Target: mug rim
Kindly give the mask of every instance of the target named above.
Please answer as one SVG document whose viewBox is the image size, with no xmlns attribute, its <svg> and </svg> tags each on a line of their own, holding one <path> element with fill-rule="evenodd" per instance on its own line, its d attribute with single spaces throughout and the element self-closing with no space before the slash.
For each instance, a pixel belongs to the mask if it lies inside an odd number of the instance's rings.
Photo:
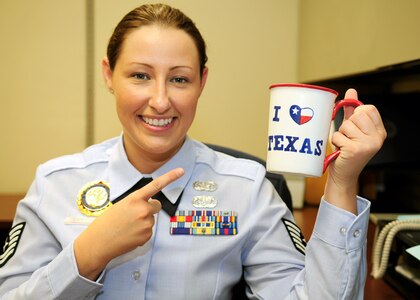
<svg viewBox="0 0 420 300">
<path fill-rule="evenodd" d="M 336 91 L 330 88 L 314 85 L 309 84 L 293 83 L 281 83 L 277 84 L 274 84 L 270 85 L 269 89 L 271 90 L 272 88 L 281 87 L 300 87 L 314 89 L 320 90 L 324 91 L 329 92 L 337 96 L 338 96 L 339 93 Z"/>
</svg>

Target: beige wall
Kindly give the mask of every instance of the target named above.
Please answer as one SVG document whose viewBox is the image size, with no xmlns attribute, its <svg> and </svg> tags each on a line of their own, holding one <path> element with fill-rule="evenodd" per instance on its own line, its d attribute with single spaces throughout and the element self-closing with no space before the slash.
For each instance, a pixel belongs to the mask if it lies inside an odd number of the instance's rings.
<svg viewBox="0 0 420 300">
<path fill-rule="evenodd" d="M 22 193 L 26 191 L 33 178 L 36 166 L 46 160 L 67 153 L 78 151 L 85 146 L 85 35 L 84 0 L 68 1 L 39 0 L 35 1 L 17 0 L 1 0 L 0 5 L 0 35 L 1 39 L 0 54 L 0 140 L 0 193 Z"/>
<path fill-rule="evenodd" d="M 245 150 L 264 158 L 266 141 L 268 86 L 275 82 L 312 80 L 357 72 L 420 57 L 419 21 L 420 1 L 412 0 L 391 1 L 371 0 L 367 1 L 307 0 L 228 0 L 199 1 L 193 0 L 165 1 L 182 9 L 196 21 L 208 43 L 210 78 L 199 105 L 196 121 L 190 132 L 190 136 L 204 141 L 222 144 Z M 104 55 L 107 41 L 116 23 L 130 9 L 138 5 L 139 1 L 130 0 L 78 0 L 68 1 L 42 0 L 31 2 L 20 0 L 0 1 L 0 32 L 2 39 L 0 50 L 1 71 L 0 76 L 1 103 L 0 132 L 0 193 L 24 193 L 32 180 L 36 166 L 43 161 L 57 156 L 82 150 L 86 145 L 87 121 L 86 114 L 86 28 L 85 24 L 86 2 L 91 1 L 95 4 L 94 17 L 95 24 L 94 39 L 95 51 L 93 60 L 94 68 L 92 77 L 94 96 L 93 142 L 98 142 L 121 133 L 114 111 L 113 99 L 104 86 L 100 69 L 100 60 Z"/>
<path fill-rule="evenodd" d="M 142 3 L 151 1 L 119 0 L 86 0 L 67 1 L 43 0 L 32 2 L 15 0 L 0 2 L 0 15 L 2 43 L 0 53 L 2 68 L 0 84 L 2 111 L 0 134 L 2 141 L 0 156 L 0 193 L 25 193 L 33 178 L 36 166 L 42 162 L 57 156 L 82 150 L 86 145 L 86 133 L 91 131 L 86 122 L 86 48 L 85 18 L 87 1 L 94 1 L 94 35 L 93 82 L 94 102 L 93 143 L 119 134 L 121 130 L 115 114 L 113 100 L 104 86 L 100 69 L 101 58 L 105 55 L 107 41 L 114 27 L 126 12 Z M 264 157 L 266 145 L 268 86 L 276 81 L 296 81 L 298 0 L 264 0 L 262 4 L 249 0 L 216 0 L 210 1 L 174 0 L 165 2 L 180 8 L 196 21 L 208 44 L 210 76 L 198 109 L 196 122 L 190 130 L 191 136 L 201 140 L 239 148 Z"/>
<path fill-rule="evenodd" d="M 299 81 L 303 82 L 356 73 L 377 68 L 383 66 L 420 58 L 420 0 L 402 0 L 398 1 L 386 0 L 356 0 L 348 1 L 326 0 L 301 0 L 300 12 L 299 63 Z"/>
<path fill-rule="evenodd" d="M 181 9 L 194 20 L 201 31 L 208 45 L 209 69 L 209 77 L 203 95 L 200 100 L 196 118 L 189 135 L 203 141 L 221 144 L 245 150 L 261 157 L 265 157 L 269 91 L 269 85 L 278 81 L 296 81 L 296 76 L 298 1 L 290 0 L 263 0 L 264 5 L 256 5 L 255 1 L 236 0 L 232 1 L 219 0 L 213 1 L 175 0 L 165 2 Z M 105 50 L 108 39 L 115 25 L 128 10 L 137 6 L 138 1 L 119 1 L 118 7 L 113 0 L 96 0 L 96 49 L 97 73 L 100 78 L 100 60 L 105 54 Z M 104 87 L 103 81 L 99 80 L 95 86 L 96 101 L 95 128 L 95 142 L 114 136 L 121 130 L 114 111 L 112 97 Z"/>
</svg>

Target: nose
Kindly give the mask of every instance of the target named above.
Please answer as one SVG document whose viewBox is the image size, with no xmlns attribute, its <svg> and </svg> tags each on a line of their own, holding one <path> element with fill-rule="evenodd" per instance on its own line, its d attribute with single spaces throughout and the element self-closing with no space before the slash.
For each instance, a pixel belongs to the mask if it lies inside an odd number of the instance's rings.
<svg viewBox="0 0 420 300">
<path fill-rule="evenodd" d="M 154 89 L 151 96 L 149 100 L 149 106 L 151 107 L 159 113 L 163 113 L 169 109 L 171 105 L 168 94 L 168 91 L 165 82 L 156 82 Z"/>
</svg>

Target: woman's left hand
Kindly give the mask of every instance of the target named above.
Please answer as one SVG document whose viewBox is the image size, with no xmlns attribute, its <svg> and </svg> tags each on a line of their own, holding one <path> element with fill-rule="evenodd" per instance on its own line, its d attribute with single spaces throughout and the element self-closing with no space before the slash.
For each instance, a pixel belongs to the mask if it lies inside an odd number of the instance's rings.
<svg viewBox="0 0 420 300">
<path fill-rule="evenodd" d="M 339 148 L 341 153 L 334 162 L 330 164 L 328 177 L 325 189 L 325 200 L 339 207 L 357 214 L 356 199 L 359 175 L 370 159 L 380 150 L 387 135 L 380 115 L 376 107 L 372 105 L 364 105 L 357 107 L 344 107 L 344 119 L 339 129 L 333 135 L 331 140 L 332 144 Z M 353 88 L 346 91 L 345 99 L 357 99 L 357 92 Z"/>
</svg>

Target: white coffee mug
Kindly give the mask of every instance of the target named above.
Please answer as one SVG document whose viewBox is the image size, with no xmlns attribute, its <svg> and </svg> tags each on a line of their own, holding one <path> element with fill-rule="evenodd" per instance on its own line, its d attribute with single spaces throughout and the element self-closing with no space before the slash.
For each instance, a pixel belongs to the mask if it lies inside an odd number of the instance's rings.
<svg viewBox="0 0 420 300">
<path fill-rule="evenodd" d="M 274 84 L 270 86 L 270 96 L 267 165 L 267 171 L 275 173 L 282 173 L 310 177 L 318 177 L 323 174 L 331 161 L 338 157 L 341 151 L 337 150 L 326 157 L 325 153 L 332 120 L 334 120 L 337 111 L 344 106 L 360 106 L 361 102 L 355 99 L 344 99 L 336 103 L 334 102 L 339 93 L 329 88 L 305 84 L 287 83 L 283 84 Z"/>
</svg>

